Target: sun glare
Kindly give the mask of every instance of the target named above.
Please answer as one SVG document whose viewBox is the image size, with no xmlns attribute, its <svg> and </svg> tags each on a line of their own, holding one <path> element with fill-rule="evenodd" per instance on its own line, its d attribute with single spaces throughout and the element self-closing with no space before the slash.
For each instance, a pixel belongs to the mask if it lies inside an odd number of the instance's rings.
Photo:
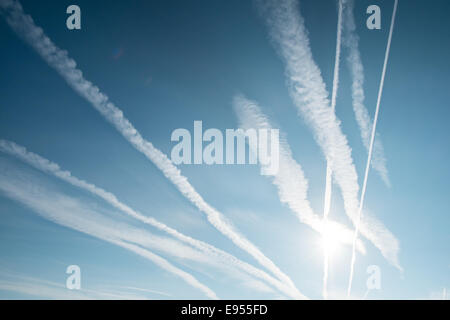
<svg viewBox="0 0 450 320">
<path fill-rule="evenodd" d="M 323 248 L 330 256 L 337 252 L 341 244 L 346 242 L 348 236 L 336 225 L 332 223 L 328 222 L 323 224 L 321 235 L 321 240 Z"/>
<path fill-rule="evenodd" d="M 338 250 L 339 246 L 339 241 L 336 236 L 335 238 L 333 235 L 328 234 L 324 234 L 323 236 L 322 234 L 322 245 L 324 249 L 325 250 L 326 250 L 329 255 L 332 255 Z"/>
</svg>

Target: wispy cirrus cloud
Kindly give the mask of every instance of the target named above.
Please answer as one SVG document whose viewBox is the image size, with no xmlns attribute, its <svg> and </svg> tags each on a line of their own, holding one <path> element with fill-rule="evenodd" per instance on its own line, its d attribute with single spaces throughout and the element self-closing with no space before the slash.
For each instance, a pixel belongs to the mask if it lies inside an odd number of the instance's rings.
<svg viewBox="0 0 450 320">
<path fill-rule="evenodd" d="M 364 89 L 364 70 L 359 49 L 359 38 L 356 32 L 356 28 L 354 16 L 354 0 L 347 0 L 345 4 L 344 13 L 344 46 L 348 48 L 347 64 L 351 74 L 352 80 L 352 104 L 356 120 L 359 127 L 362 141 L 368 153 L 370 142 L 370 136 L 372 129 L 372 121 L 364 102 L 365 98 Z M 390 182 L 386 163 L 387 161 L 384 153 L 384 149 L 381 140 L 377 134 L 374 145 L 373 158 L 371 164 L 373 168 L 377 171 L 386 185 L 390 186 Z"/>
<path fill-rule="evenodd" d="M 279 147 L 279 168 L 278 172 L 268 177 L 272 177 L 272 182 L 277 188 L 280 201 L 288 206 L 296 215 L 300 222 L 309 226 L 314 230 L 323 235 L 327 233 L 332 233 L 337 238 L 335 240 L 345 244 L 352 245 L 353 232 L 345 226 L 333 221 L 329 220 L 326 223 L 319 215 L 314 212 L 308 199 L 308 181 L 300 164 L 293 158 L 291 148 L 285 139 L 281 139 Z M 273 126 L 258 104 L 242 95 L 236 95 L 233 101 L 233 106 L 236 114 L 239 120 L 239 125 L 243 130 L 252 129 L 273 129 Z M 358 241 L 358 250 L 365 255 L 365 248 L 362 242 Z M 250 145 L 249 147 L 252 152 L 257 152 L 257 145 Z"/>
<path fill-rule="evenodd" d="M 343 2 L 343 0 L 338 0 L 338 11 L 337 32 L 336 39 L 335 62 L 334 68 L 332 89 L 331 104 L 331 109 L 334 111 L 336 107 L 336 102 L 339 83 L 340 58 L 341 54 L 342 30 Z M 332 171 L 330 163 L 331 159 L 327 159 L 326 172 L 326 180 L 324 202 L 323 217 L 325 222 L 327 222 L 331 206 L 332 188 Z M 328 299 L 328 279 L 329 257 L 329 248 L 325 245 L 324 252 L 324 264 L 323 287 L 322 294 L 324 299 Z"/>
<path fill-rule="evenodd" d="M 99 197 L 117 209 L 138 220 L 165 232 L 179 240 L 194 247 L 211 259 L 210 264 L 212 260 L 221 262 L 217 265 L 224 264 L 230 268 L 238 269 L 254 277 L 261 279 L 279 290 L 284 294 L 292 298 L 302 298 L 294 290 L 280 281 L 274 278 L 265 272 L 249 264 L 238 259 L 234 256 L 209 244 L 185 235 L 159 221 L 152 217 L 146 216 L 130 207 L 122 202 L 113 194 L 90 183 L 73 176 L 71 172 L 61 169 L 59 165 L 44 158 L 11 141 L 0 139 L 0 151 L 15 157 L 37 169 L 54 176 L 70 184 L 86 191 Z M 251 283 L 251 280 L 245 279 L 246 283 Z M 258 284 L 252 286 L 261 286 Z M 190 253 L 188 251 L 183 253 Z"/>
<path fill-rule="evenodd" d="M 71 88 L 90 103 L 104 118 L 116 128 L 129 143 L 146 156 L 183 195 L 206 216 L 208 220 L 215 228 L 232 241 L 236 245 L 256 259 L 259 263 L 269 270 L 282 281 L 295 290 L 299 296 L 303 296 L 296 288 L 291 279 L 277 267 L 273 261 L 263 254 L 261 250 L 240 233 L 236 229 L 223 215 L 204 200 L 187 179 L 165 154 L 158 149 L 150 142 L 144 139 L 138 131 L 123 114 L 122 110 L 115 106 L 99 88 L 84 78 L 81 70 L 77 68 L 76 62 L 68 56 L 67 52 L 57 47 L 34 22 L 31 16 L 25 14 L 20 3 L 15 0 L 0 0 L 0 12 L 5 18 L 9 26 L 27 43 L 53 68 L 62 76 Z"/>
<path fill-rule="evenodd" d="M 372 156 L 374 148 L 374 144 L 376 132 L 377 123 L 379 114 L 380 106 L 387 66 L 390 51 L 391 43 L 397 10 L 398 0 L 394 0 L 394 4 L 393 11 L 391 18 L 391 22 L 389 32 L 382 72 L 377 99 L 375 114 L 371 131 L 370 141 L 367 160 L 365 170 L 363 181 L 360 201 L 357 216 L 357 220 L 354 234 L 352 256 L 351 260 L 349 281 L 348 290 L 348 296 L 352 295 L 351 294 L 352 283 L 354 271 L 356 253 L 355 250 L 356 242 L 361 224 L 362 212 L 364 205 L 365 196 L 367 187 L 368 176 L 371 164 Z"/>
<path fill-rule="evenodd" d="M 145 300 L 149 298 L 144 294 L 140 294 L 138 293 L 157 294 L 166 296 L 170 296 L 168 294 L 152 290 L 131 287 L 129 288 L 124 287 L 107 289 L 101 288 L 103 289 L 92 288 L 90 289 L 82 288 L 78 290 L 68 290 L 63 284 L 38 278 L 14 274 L 5 275 L 4 271 L 2 270 L 0 280 L 0 291 L 4 291 L 13 292 L 17 294 L 43 299 L 68 300 L 96 300 L 100 299 L 113 300 Z"/>
<path fill-rule="evenodd" d="M 58 224 L 78 231 L 111 243 L 131 251 L 151 261 L 164 270 L 177 276 L 193 287 L 199 289 L 208 297 L 212 299 L 217 299 L 217 295 L 213 291 L 190 274 L 175 266 L 165 259 L 142 247 L 148 247 L 176 257 L 188 257 L 192 259 L 196 258 L 202 262 L 208 259 L 189 247 L 167 238 L 153 235 L 148 232 L 108 218 L 106 212 L 101 213 L 98 207 L 90 205 L 75 198 L 63 194 L 46 185 L 34 175 L 17 169 L 4 160 L 0 160 L 0 191 L 8 197 L 30 208 L 44 218 Z"/>
<path fill-rule="evenodd" d="M 172 295 L 161 291 L 148 289 L 135 287 L 129 286 L 125 286 L 123 287 L 119 287 L 119 289 L 123 289 L 128 290 L 139 292 L 147 293 L 160 295 L 161 296 L 172 297 Z"/>
<path fill-rule="evenodd" d="M 335 113 L 330 107 L 327 90 L 319 69 L 313 58 L 307 33 L 298 3 L 294 0 L 266 1 L 257 1 L 260 12 L 269 28 L 269 34 L 274 45 L 285 64 L 286 74 L 290 95 L 299 112 L 313 131 L 314 136 L 326 158 L 330 163 L 335 180 L 341 191 L 344 202 L 345 212 L 354 224 L 357 225 L 359 204 L 358 195 L 359 191 L 358 178 L 347 139 L 340 126 L 340 122 Z M 365 212 L 360 226 L 361 234 L 371 241 L 391 264 L 401 269 L 398 258 L 399 243 L 395 236 L 377 219 Z"/>
</svg>

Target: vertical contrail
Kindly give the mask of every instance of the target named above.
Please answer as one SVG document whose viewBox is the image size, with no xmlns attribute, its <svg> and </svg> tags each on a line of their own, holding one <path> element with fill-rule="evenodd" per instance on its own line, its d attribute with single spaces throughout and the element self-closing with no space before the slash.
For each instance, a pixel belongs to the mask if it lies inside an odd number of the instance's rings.
<svg viewBox="0 0 450 320">
<path fill-rule="evenodd" d="M 25 14 L 20 3 L 14 0 L 0 0 L 0 12 L 5 18 L 10 27 L 39 54 L 44 61 L 58 72 L 73 90 L 90 103 L 108 122 L 112 124 L 125 139 L 137 150 L 144 154 L 182 194 L 186 198 L 197 208 L 206 215 L 208 222 L 240 248 L 248 253 L 262 265 L 269 270 L 279 279 L 295 290 L 297 290 L 291 279 L 277 267 L 273 261 L 264 255 L 262 251 L 244 236 L 217 210 L 207 203 L 187 179 L 166 155 L 154 146 L 151 142 L 147 141 L 125 116 L 122 111 L 110 101 L 108 96 L 101 92 L 99 88 L 85 78 L 73 59 L 69 58 L 67 51 L 58 48 L 40 27 L 36 26 L 31 16 Z"/>
<path fill-rule="evenodd" d="M 331 107 L 334 113 L 335 111 L 336 102 L 338 87 L 341 48 L 342 28 L 342 17 L 343 5 L 342 0 L 338 0 L 338 15 L 337 28 L 336 49 L 334 70 L 333 79 L 333 84 L 331 100 Z M 331 205 L 332 185 L 332 170 L 330 164 L 331 159 L 327 159 L 326 176 L 326 181 L 324 203 L 323 218 L 326 225 Z M 329 256 L 329 249 L 326 244 L 324 247 L 324 263 L 323 286 L 322 294 L 324 299 L 328 298 L 327 284 L 328 280 Z"/>
<path fill-rule="evenodd" d="M 308 182 L 301 166 L 293 157 L 291 149 L 286 139 L 281 139 L 279 146 L 279 171 L 270 175 L 264 175 L 272 178 L 272 183 L 277 187 L 280 202 L 287 205 L 296 216 L 301 223 L 306 224 L 321 235 L 332 234 L 335 241 L 339 243 L 352 245 L 353 235 L 353 231 L 342 224 L 328 219 L 326 225 L 320 215 L 314 212 L 308 199 Z M 273 125 L 269 119 L 262 111 L 257 102 L 249 99 L 242 95 L 236 95 L 233 100 L 234 109 L 239 120 L 240 127 L 244 130 L 273 130 Z M 257 153 L 257 143 L 248 140 L 250 152 Z M 358 251 L 365 255 L 365 248 L 362 242 L 358 239 L 357 246 Z M 260 163 L 261 167 L 265 166 Z"/>
<path fill-rule="evenodd" d="M 269 28 L 269 32 L 272 43 L 285 64 L 285 72 L 290 96 L 299 113 L 311 128 L 315 139 L 321 148 L 326 159 L 331 159 L 330 164 L 333 171 L 333 179 L 339 187 L 344 201 L 345 212 L 355 226 L 356 222 L 359 204 L 359 192 L 358 177 L 352 156 L 352 152 L 347 139 L 341 128 L 340 121 L 330 107 L 327 90 L 319 68 L 314 60 L 306 27 L 297 0 L 276 0 L 268 1 L 258 0 L 257 5 Z M 400 248 L 398 240 L 379 220 L 369 214 L 365 213 L 360 226 L 360 232 L 378 248 L 386 259 L 401 271 L 398 255 Z"/>
<path fill-rule="evenodd" d="M 355 118 L 359 128 L 363 144 L 368 153 L 370 141 L 370 136 L 372 129 L 372 121 L 368 111 L 364 103 L 365 98 L 364 89 L 364 70 L 359 49 L 359 39 L 356 33 L 356 28 L 354 14 L 354 0 L 345 1 L 344 15 L 343 13 L 344 27 L 343 46 L 348 47 L 347 65 L 350 71 L 352 79 L 352 104 Z M 381 141 L 378 135 L 375 138 L 371 163 L 372 168 L 377 171 L 386 185 L 390 186 L 384 151 Z"/>
<path fill-rule="evenodd" d="M 383 88 L 386 71 L 389 55 L 391 43 L 397 8 L 398 0 L 395 0 L 394 5 L 389 33 L 388 41 L 386 49 L 383 67 L 377 101 L 375 114 L 373 123 L 370 143 L 363 184 L 362 189 L 357 219 L 357 223 L 356 223 L 353 241 L 352 254 L 350 269 L 350 273 L 348 287 L 347 296 L 349 297 L 351 293 L 355 261 L 355 256 L 356 254 L 355 249 L 361 218 L 367 185 L 368 176 L 373 149 L 374 142 L 379 111 Z"/>
<path fill-rule="evenodd" d="M 343 132 L 338 118 L 331 108 L 327 90 L 319 68 L 314 60 L 306 27 L 297 0 L 276 0 L 268 1 L 258 0 L 258 7 L 268 26 L 271 40 L 280 56 L 285 64 L 285 72 L 290 96 L 299 113 L 311 128 L 315 139 L 319 145 L 326 159 L 331 159 L 330 163 L 333 173 L 333 179 L 339 187 L 344 201 L 345 212 L 355 226 L 359 204 L 359 192 L 358 177 L 347 138 Z M 400 264 L 398 260 L 399 243 L 395 236 L 377 219 L 366 213 L 360 223 L 360 233 L 373 243 L 387 260 L 396 267 L 401 270 Z"/>
</svg>

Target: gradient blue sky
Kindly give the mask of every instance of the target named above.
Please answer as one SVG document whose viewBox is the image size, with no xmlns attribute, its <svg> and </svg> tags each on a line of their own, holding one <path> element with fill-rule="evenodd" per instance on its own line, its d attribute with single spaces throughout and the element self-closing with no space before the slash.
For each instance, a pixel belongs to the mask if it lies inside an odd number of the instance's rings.
<svg viewBox="0 0 450 320">
<path fill-rule="evenodd" d="M 75 1 L 82 9 L 82 31 L 68 31 L 65 25 L 65 9 L 74 1 L 21 1 L 23 7 L 56 45 L 68 51 L 86 78 L 99 87 L 123 112 L 143 136 L 168 156 L 174 144 L 169 138 L 175 128 L 193 129 L 193 120 L 202 120 L 204 128 L 238 128 L 238 122 L 232 108 L 232 98 L 239 92 L 258 102 L 269 117 L 284 133 L 309 182 L 309 199 L 316 212 L 322 211 L 326 161 L 308 126 L 299 118 L 287 91 L 283 65 L 270 42 L 265 26 L 252 1 Z M 413 299 L 434 297 L 450 286 L 450 212 L 449 127 L 450 38 L 449 1 L 400 0 L 378 125 L 378 130 L 384 145 L 392 187 L 386 187 L 376 173 L 370 172 L 366 205 L 400 241 L 400 262 L 405 272 L 399 273 L 366 239 L 367 255 L 357 257 L 354 290 L 355 297 L 362 297 L 366 291 L 367 265 L 378 265 L 381 269 L 382 289 L 368 293 L 368 299 Z M 151 162 L 138 152 L 51 68 L 0 19 L 0 138 L 13 141 L 69 170 L 76 176 L 114 193 L 120 200 L 148 216 L 152 216 L 186 234 L 214 245 L 258 267 L 257 262 L 209 225 L 204 215 L 182 196 Z M 64 286 L 67 266 L 75 263 L 82 268 L 82 290 L 135 294 L 148 298 L 204 299 L 206 295 L 136 254 L 114 245 L 43 219 L 32 210 L 0 194 L 0 280 L 40 283 L 47 281 Z M 321 299 L 323 261 L 320 237 L 307 226 L 300 224 L 288 208 L 280 203 L 276 189 L 266 177 L 260 176 L 258 166 L 181 165 L 180 169 L 206 201 L 219 210 L 290 277 L 301 292 L 312 298 Z M 393 2 L 357 0 L 355 15 L 365 73 L 366 106 L 373 117 Z M 313 54 L 330 93 L 334 64 L 336 29 L 336 0 L 300 0 L 301 10 L 308 30 Z M 175 265 L 189 272 L 223 298 L 279 298 L 279 292 L 258 289 L 213 268 L 160 253 Z M 361 184 L 366 156 L 351 105 L 351 80 L 345 60 L 346 52 L 344 48 L 336 111 L 348 140 Z M 38 171 L 0 152 L 0 162 L 3 172 L 17 172 L 53 192 L 72 197 L 112 216 L 116 214 L 105 202 Z M 329 284 L 330 297 L 342 297 L 347 286 L 351 249 L 343 245 L 332 259 Z M 372 4 L 380 5 L 382 12 L 382 30 L 367 30 L 365 9 Z M 340 193 L 335 191 L 330 216 L 351 227 L 344 212 Z M 44 295 L 28 295 L 17 291 L 0 289 L 0 298 L 49 298 Z M 117 211 L 117 219 L 161 235 L 157 230 L 122 217 Z M 134 287 L 167 293 L 163 295 L 123 287 Z"/>
</svg>

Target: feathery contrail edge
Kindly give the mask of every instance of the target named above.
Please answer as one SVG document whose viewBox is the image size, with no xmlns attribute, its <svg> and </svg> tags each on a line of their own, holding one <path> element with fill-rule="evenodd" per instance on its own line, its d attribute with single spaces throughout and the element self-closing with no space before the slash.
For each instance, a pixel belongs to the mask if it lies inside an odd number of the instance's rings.
<svg viewBox="0 0 450 320">
<path fill-rule="evenodd" d="M 333 79 L 333 84 L 331 100 L 331 107 L 333 111 L 335 111 L 338 87 L 339 77 L 340 60 L 341 50 L 342 28 L 342 17 L 343 5 L 342 0 L 338 0 L 338 14 L 336 46 L 335 61 Z M 326 172 L 326 181 L 324 203 L 323 219 L 326 224 L 331 206 L 332 186 L 332 170 L 330 164 L 330 159 L 327 159 Z M 326 244 L 324 247 L 324 264 L 323 285 L 322 294 L 324 299 L 328 299 L 328 279 L 329 257 L 329 249 Z"/>
<path fill-rule="evenodd" d="M 19 35 L 52 67 L 63 77 L 72 89 L 82 96 L 109 122 L 117 129 L 128 142 L 147 157 L 174 185 L 191 203 L 207 216 L 207 220 L 220 232 L 227 237 L 237 246 L 248 253 L 278 278 L 289 286 L 298 291 L 298 295 L 302 295 L 295 286 L 291 279 L 276 266 L 274 262 L 267 257 L 252 243 L 232 226 L 221 213 L 207 203 L 183 175 L 167 156 L 145 139 L 123 114 L 122 110 L 116 107 L 100 89 L 84 78 L 81 71 L 76 68 L 76 62 L 68 57 L 67 52 L 60 49 L 46 36 L 42 29 L 36 26 L 31 16 L 25 14 L 20 3 L 14 0 L 0 0 L 0 11 L 5 17 L 7 22 L 14 31 Z"/>
<path fill-rule="evenodd" d="M 358 235 L 359 228 L 365 196 L 367 185 L 368 175 L 370 168 L 370 164 L 372 155 L 375 136 L 382 94 L 387 65 L 389 56 L 392 37 L 396 14 L 397 10 L 398 0 L 395 0 L 389 33 L 388 41 L 386 49 L 385 56 L 381 78 L 377 101 L 375 114 L 373 123 L 370 143 L 363 184 L 362 188 L 361 197 L 355 229 L 353 241 L 352 251 L 352 255 L 350 267 L 350 273 L 348 285 L 347 296 L 349 297 L 351 293 L 354 270 L 356 255 L 355 248 Z"/>
</svg>

